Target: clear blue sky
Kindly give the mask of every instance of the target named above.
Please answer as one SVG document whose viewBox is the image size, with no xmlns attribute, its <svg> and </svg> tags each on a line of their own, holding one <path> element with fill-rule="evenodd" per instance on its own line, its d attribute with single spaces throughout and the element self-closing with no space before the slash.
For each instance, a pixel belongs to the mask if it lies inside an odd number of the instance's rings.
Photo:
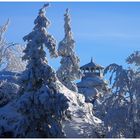
<svg viewBox="0 0 140 140">
<path fill-rule="evenodd" d="M 53 24 L 49 27 L 49 32 L 56 38 L 57 42 L 63 39 L 64 35 L 64 28 L 63 30 L 64 21 L 63 16 L 66 8 L 70 9 L 72 24 L 72 29 L 74 38 L 76 42 L 75 48 L 78 56 L 79 56 L 81 61 L 80 64 L 82 65 L 89 62 L 91 57 L 93 57 L 97 63 L 102 64 L 100 65 L 106 66 L 114 62 L 125 66 L 125 58 L 135 50 L 140 50 L 140 3 L 135 3 L 129 2 L 125 3 L 121 2 L 111 2 L 113 3 L 107 2 L 106 3 L 100 2 L 81 2 L 83 3 L 77 2 L 52 2 L 47 12 L 47 16 Z M 11 2 L 13 3 L 7 2 L 0 2 L 0 25 L 3 24 L 9 17 L 11 22 L 7 33 L 6 38 L 8 42 L 15 42 L 24 44 L 22 37 L 31 31 L 33 27 L 33 22 L 36 17 L 38 13 L 38 9 L 45 3 L 37 2 L 29 2 L 31 3 L 23 2 Z M 59 59 L 49 59 L 51 65 L 56 69 L 59 65 Z"/>
</svg>

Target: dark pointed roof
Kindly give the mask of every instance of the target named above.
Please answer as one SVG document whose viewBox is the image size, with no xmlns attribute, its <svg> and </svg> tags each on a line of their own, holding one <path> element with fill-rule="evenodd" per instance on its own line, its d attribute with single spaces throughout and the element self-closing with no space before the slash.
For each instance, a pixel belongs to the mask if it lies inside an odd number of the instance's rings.
<svg viewBox="0 0 140 140">
<path fill-rule="evenodd" d="M 91 62 L 80 67 L 80 69 L 85 70 L 89 70 L 89 69 L 94 70 L 98 69 L 96 70 L 103 69 L 105 68 L 99 65 L 92 61 L 94 60 L 91 58 Z"/>
</svg>

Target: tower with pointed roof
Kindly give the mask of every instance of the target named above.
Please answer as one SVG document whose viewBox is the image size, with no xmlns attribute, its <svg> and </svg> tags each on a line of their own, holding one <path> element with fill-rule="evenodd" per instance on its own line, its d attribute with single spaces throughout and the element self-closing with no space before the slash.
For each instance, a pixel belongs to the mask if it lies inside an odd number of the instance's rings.
<svg viewBox="0 0 140 140">
<path fill-rule="evenodd" d="M 87 76 L 96 76 L 103 77 L 103 71 L 104 67 L 95 63 L 93 60 L 93 58 L 91 58 L 91 62 L 80 67 L 81 70 L 83 71 L 84 77 Z"/>
<path fill-rule="evenodd" d="M 83 74 L 83 76 L 80 82 L 78 83 L 77 84 L 78 89 L 79 93 L 85 94 L 84 95 L 87 102 L 92 102 L 92 101 L 100 96 L 102 96 L 103 93 L 107 92 L 108 88 L 107 86 L 107 82 L 104 80 L 103 73 L 104 67 L 94 62 L 92 57 L 91 59 L 92 60 L 88 63 L 80 67 L 81 70 Z"/>
</svg>

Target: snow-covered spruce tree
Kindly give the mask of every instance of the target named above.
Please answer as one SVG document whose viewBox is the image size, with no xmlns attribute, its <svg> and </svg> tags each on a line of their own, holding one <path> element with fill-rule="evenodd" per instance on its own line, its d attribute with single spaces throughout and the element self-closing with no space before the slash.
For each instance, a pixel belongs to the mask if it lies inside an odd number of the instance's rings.
<svg viewBox="0 0 140 140">
<path fill-rule="evenodd" d="M 75 85 L 74 81 L 81 78 L 81 72 L 79 66 L 79 59 L 76 55 L 74 51 L 75 43 L 74 39 L 73 41 L 72 31 L 71 33 L 70 18 L 69 11 L 70 10 L 66 9 L 66 13 L 64 15 L 64 20 L 65 22 L 64 26 L 65 32 L 65 36 L 63 40 L 59 43 L 58 51 L 58 55 L 62 57 L 61 61 L 61 65 L 57 72 L 57 75 L 61 83 L 62 83 L 69 89 L 76 92 L 78 91 L 76 84 Z"/>
<path fill-rule="evenodd" d="M 1 133 L 0 131 L 0 136 L 5 137 L 6 132 L 10 132 L 10 137 L 41 137 L 39 138 L 46 137 L 64 137 L 64 135 L 61 124 L 62 120 L 65 116 L 65 111 L 68 107 L 67 103 L 68 99 L 62 94 L 58 92 L 57 85 L 55 82 L 57 80 L 56 75 L 53 69 L 47 64 L 47 60 L 45 58 L 46 53 L 43 48 L 43 46 L 48 48 L 52 57 L 56 57 L 57 55 L 55 47 L 56 47 L 56 42 L 52 36 L 48 34 L 47 29 L 50 24 L 48 20 L 45 15 L 46 9 L 49 6 L 46 4 L 39 10 L 39 14 L 34 22 L 35 26 L 32 32 L 27 35 L 23 38 L 27 43 L 26 49 L 24 50 L 25 54 L 22 58 L 28 62 L 26 69 L 22 78 L 23 79 L 20 91 L 20 96 L 14 104 L 16 110 L 23 118 L 18 120 L 11 126 L 6 126 L 1 124 L 0 127 Z"/>
</svg>

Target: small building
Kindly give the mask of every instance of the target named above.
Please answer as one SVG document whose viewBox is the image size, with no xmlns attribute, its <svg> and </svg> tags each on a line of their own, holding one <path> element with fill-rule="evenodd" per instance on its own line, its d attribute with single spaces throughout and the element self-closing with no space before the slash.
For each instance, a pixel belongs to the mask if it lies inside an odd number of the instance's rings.
<svg viewBox="0 0 140 140">
<path fill-rule="evenodd" d="M 100 77 L 103 77 L 103 71 L 104 67 L 99 65 L 92 61 L 94 60 L 91 58 L 91 62 L 87 64 L 83 65 L 85 66 L 80 67 L 80 68 L 84 74 L 86 76 L 84 77 L 92 75 L 90 76 L 96 76 L 96 75 Z"/>
<path fill-rule="evenodd" d="M 83 74 L 83 76 L 80 82 L 78 83 L 77 84 L 78 89 L 79 93 L 80 93 L 84 94 L 87 102 L 91 102 L 96 98 L 99 96 L 102 96 L 103 93 L 107 91 L 108 87 L 107 86 L 107 82 L 102 78 L 104 78 L 103 75 L 104 67 L 95 63 L 92 58 L 91 59 L 90 63 L 84 65 L 80 67 L 81 70 Z"/>
</svg>

